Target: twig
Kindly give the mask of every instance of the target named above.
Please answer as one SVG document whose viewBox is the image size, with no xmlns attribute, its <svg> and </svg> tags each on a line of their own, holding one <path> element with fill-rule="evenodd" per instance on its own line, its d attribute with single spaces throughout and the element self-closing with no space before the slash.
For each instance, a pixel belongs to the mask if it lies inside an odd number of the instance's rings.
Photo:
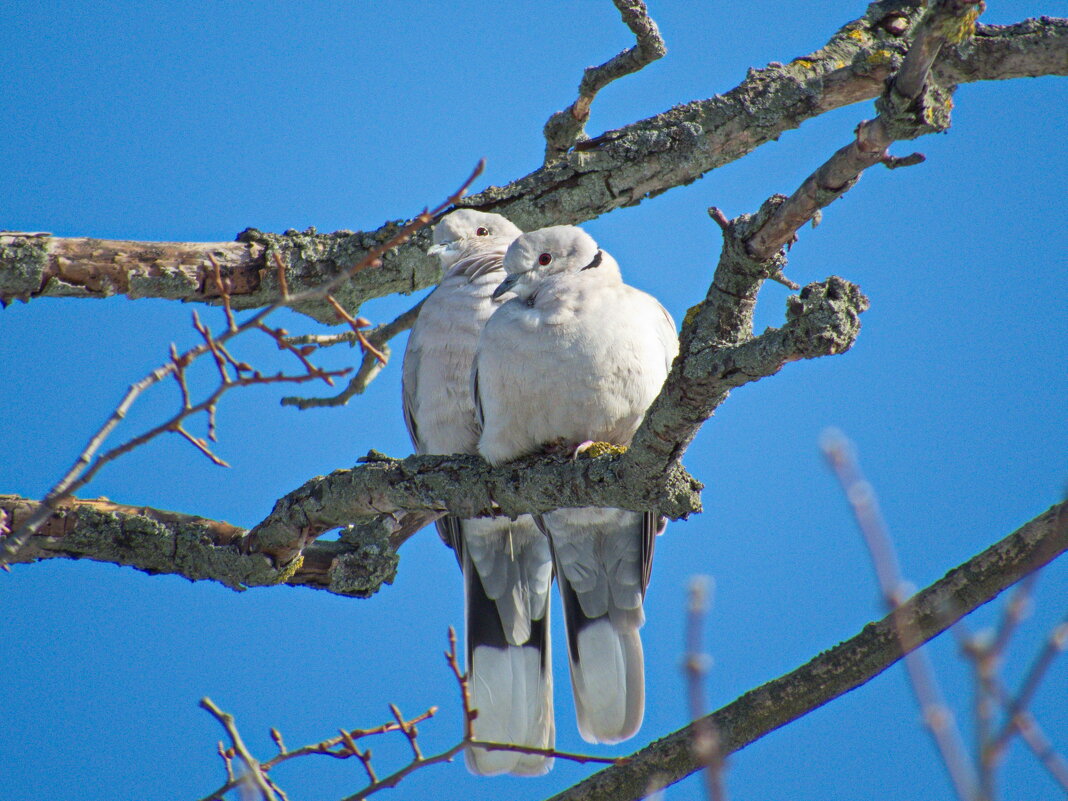
<svg viewBox="0 0 1068 801">
<path fill-rule="evenodd" d="M 1039 574 L 1032 574 L 1023 580 L 1005 606 L 1001 620 L 994 639 L 990 646 L 990 651 L 995 658 L 1001 658 L 1007 647 L 1009 640 L 1019 624 L 1029 612 L 1033 594 L 1034 587 Z"/>
<path fill-rule="evenodd" d="M 1068 647 L 1068 615 L 1052 631 L 1028 672 L 1019 691 L 1008 705 L 1006 722 L 990 745 L 990 751 L 993 759 L 1004 750 L 1008 743 L 1016 726 L 1016 719 L 1029 705 L 1033 696 L 1055 658 Z"/>
<path fill-rule="evenodd" d="M 423 755 L 420 747 L 418 743 L 418 733 L 415 726 L 405 721 L 398 707 L 394 704 L 390 702 L 389 707 L 391 712 L 397 722 L 399 728 L 405 735 L 413 752 L 413 756 L 417 760 L 423 759 Z"/>
<path fill-rule="evenodd" d="M 457 640 L 455 628 L 450 626 L 448 630 L 448 638 L 449 648 L 445 653 L 446 661 L 458 684 L 462 708 L 464 713 L 464 719 L 463 738 L 466 743 L 474 740 L 473 729 L 473 722 L 478 713 L 472 707 L 468 675 L 460 669 L 457 653 Z"/>
<path fill-rule="evenodd" d="M 272 728 L 272 738 L 280 751 L 277 755 L 262 763 L 263 769 L 269 771 L 279 764 L 292 759 L 314 754 L 319 754 L 337 759 L 345 759 L 359 755 L 353 745 L 355 741 L 363 738 L 401 730 L 398 722 L 388 722 L 379 726 L 366 729 L 339 730 L 339 735 L 291 750 L 286 749 L 277 730 Z M 429 719 L 437 713 L 437 707 L 431 707 L 425 712 L 410 720 L 404 722 L 408 727 Z"/>
<path fill-rule="evenodd" d="M 326 299 L 335 311 L 340 319 L 349 324 L 354 334 L 357 338 L 364 353 L 370 353 L 384 366 L 387 361 L 386 357 L 369 343 L 361 328 L 370 325 L 366 322 L 359 322 L 348 313 L 332 295 L 327 295 Z"/>
<path fill-rule="evenodd" d="M 474 740 L 473 724 L 478 712 L 471 707 L 468 675 L 460 669 L 457 648 L 457 636 L 454 628 L 450 626 L 448 632 L 449 649 L 445 653 L 446 662 L 457 681 L 463 710 L 463 736 L 459 742 L 444 751 L 429 757 L 424 757 L 415 742 L 414 726 L 407 724 L 404 729 L 413 748 L 413 758 L 409 763 L 393 773 L 381 779 L 372 778 L 369 784 L 357 792 L 347 797 L 341 801 L 360 801 L 381 790 L 395 786 L 407 776 L 419 769 L 435 764 L 450 761 L 466 748 L 477 747 L 489 750 L 500 750 L 562 758 L 581 763 L 594 762 L 616 764 L 623 762 L 626 758 L 608 758 L 558 751 L 550 749 Z M 397 720 L 401 720 L 399 711 L 391 704 L 391 710 Z"/>
<path fill-rule="evenodd" d="M 839 431 L 826 431 L 822 439 L 821 449 L 841 484 L 870 554 L 885 605 L 890 612 L 895 635 L 905 656 L 905 663 L 910 682 L 921 709 L 924 723 L 933 738 L 952 781 L 958 797 L 963 801 L 977 798 L 977 780 L 950 712 L 944 702 L 932 669 L 923 651 L 916 648 L 923 639 L 901 611 L 906 597 L 896 555 L 879 510 L 874 490 L 861 473 L 851 445 Z"/>
<path fill-rule="evenodd" d="M 296 758 L 318 754 L 340 759 L 358 758 L 368 776 L 368 785 L 343 800 L 358 801 L 384 789 L 396 786 L 408 775 L 419 769 L 451 760 L 466 748 L 475 747 L 563 758 L 580 763 L 620 764 L 625 758 L 600 757 L 506 743 L 476 741 L 473 737 L 471 724 L 478 713 L 471 708 L 467 675 L 460 670 L 455 629 L 449 628 L 449 650 L 445 653 L 446 661 L 458 684 L 464 716 L 463 736 L 457 743 L 440 753 L 428 757 L 424 755 L 418 741 L 417 725 L 433 716 L 438 709 L 434 707 L 411 719 L 405 719 L 396 704 L 388 705 L 394 720 L 369 729 L 339 730 L 339 736 L 293 750 L 287 750 L 281 734 L 275 727 L 270 730 L 270 735 L 279 753 L 264 763 L 257 762 L 246 749 L 231 715 L 221 711 L 206 697 L 199 704 L 207 710 L 224 726 L 233 744 L 229 750 L 219 744 L 219 754 L 223 759 L 228 779 L 222 786 L 200 801 L 222 801 L 226 793 L 242 786 L 242 782 L 254 782 L 263 799 L 272 799 L 277 795 L 285 801 L 285 795 L 268 774 L 277 765 Z M 413 756 L 407 765 L 380 779 L 372 765 L 370 748 L 361 749 L 357 741 L 363 738 L 401 731 L 408 740 Z M 235 755 L 241 758 L 247 771 L 236 777 L 231 765 Z"/>
<path fill-rule="evenodd" d="M 387 342 L 402 332 L 410 330 L 418 316 L 424 299 L 390 323 L 378 326 L 366 333 L 353 331 L 332 335 L 310 335 L 289 338 L 294 344 L 303 343 L 324 347 L 345 343 L 352 345 L 359 343 L 363 337 L 378 352 L 365 352 L 359 369 L 342 392 L 334 396 L 322 398 L 315 398 L 291 396 L 282 398 L 281 405 L 291 405 L 303 410 L 314 407 L 332 407 L 345 405 L 353 396 L 363 393 L 381 371 L 390 358 L 391 350 Z"/>
<path fill-rule="evenodd" d="M 995 755 L 990 749 L 993 738 L 990 731 L 990 721 L 993 717 L 993 704 L 999 704 L 1008 710 L 1013 699 L 997 675 L 997 659 L 993 658 L 994 651 L 1004 649 L 1004 643 L 998 644 L 1007 620 L 1018 615 L 1018 610 L 1027 605 L 1025 596 L 1029 595 L 1037 574 L 1032 574 L 1024 580 L 1028 587 L 1021 586 L 1006 605 L 998 635 L 993 639 L 971 634 L 964 620 L 958 621 L 953 630 L 959 641 L 963 652 L 973 663 L 979 680 L 980 660 L 986 660 L 993 665 L 986 686 L 976 693 L 977 734 L 981 790 L 987 798 L 993 798 L 993 775 L 1000 755 Z M 1057 752 L 1032 714 L 1026 710 L 1022 710 L 1010 720 L 1028 747 L 1063 790 L 1068 791 L 1068 762 Z M 979 707 L 982 702 L 987 707 Z"/>
<path fill-rule="evenodd" d="M 1017 715 L 1015 724 L 1020 733 L 1021 737 L 1065 793 L 1068 794 L 1068 761 L 1054 749 L 1053 745 L 1044 733 L 1031 713 L 1025 710 Z"/>
<path fill-rule="evenodd" d="M 259 763 L 251 754 L 245 745 L 235 724 L 233 716 L 220 710 L 206 695 L 200 700 L 199 705 L 219 721 L 230 737 L 232 750 L 244 762 L 245 772 L 242 778 L 246 777 L 260 793 L 263 799 L 267 801 L 275 801 L 277 796 L 270 783 L 266 780 Z"/>
<path fill-rule="evenodd" d="M 229 781 L 232 782 L 235 780 L 232 764 L 233 755 L 231 751 L 225 748 L 221 740 L 218 743 L 218 753 L 224 763 L 224 767 Z"/>
<path fill-rule="evenodd" d="M 686 632 L 686 655 L 684 661 L 684 670 L 687 681 L 690 719 L 694 722 L 694 734 L 693 749 L 696 760 L 706 767 L 704 771 L 706 794 L 709 801 L 725 801 L 726 795 L 723 780 L 724 762 L 720 745 L 721 738 L 713 722 L 705 716 L 705 708 L 703 684 L 709 667 L 710 659 L 701 649 L 701 634 L 709 606 L 709 588 L 711 580 L 708 576 L 695 576 L 690 580 Z"/>
<path fill-rule="evenodd" d="M 218 347 L 246 330 L 258 328 L 274 335 L 262 322 L 270 314 L 280 308 L 323 298 L 358 272 L 381 264 L 381 256 L 406 241 L 418 230 L 430 223 L 436 215 L 455 204 L 485 167 L 481 160 L 466 181 L 440 205 L 431 211 L 425 209 L 386 241 L 370 250 L 364 258 L 323 285 L 291 296 L 282 282 L 283 297 L 256 313 L 238 327 L 231 326 L 218 337 L 213 337 L 205 327 L 197 326 L 205 342 L 190 349 L 162 366 L 131 386 L 118 406 L 92 438 L 69 470 L 47 493 L 40 506 L 18 531 L 4 539 L 0 551 L 0 565 L 9 561 L 49 517 L 57 502 L 72 495 L 83 486 L 107 463 L 164 432 L 177 430 L 175 426 L 193 413 L 212 410 L 219 397 L 231 388 L 260 383 L 295 382 L 344 374 L 347 370 L 329 372 L 306 366 L 308 374 L 300 376 L 277 375 L 266 377 L 257 372 L 230 380 Z M 205 402 L 191 406 L 187 404 L 170 420 L 95 458 L 96 453 L 136 400 L 145 390 L 181 369 L 195 359 L 209 352 L 213 355 L 220 372 L 220 385 Z M 279 331 L 275 341 L 303 358 L 296 349 L 283 345 L 284 335 Z M 229 293 L 220 276 L 219 290 L 225 301 Z"/>
<path fill-rule="evenodd" d="M 568 108 L 553 114 L 543 127 L 546 141 L 545 160 L 546 164 L 563 156 L 576 142 L 586 138 L 584 128 L 589 118 L 591 105 L 597 93 L 611 82 L 638 71 L 648 64 L 662 57 L 666 52 L 666 47 L 656 24 L 651 18 L 643 0 L 613 0 L 622 17 L 623 21 L 635 35 L 636 44 L 599 66 L 586 68 L 579 87 L 577 100 Z"/>
</svg>

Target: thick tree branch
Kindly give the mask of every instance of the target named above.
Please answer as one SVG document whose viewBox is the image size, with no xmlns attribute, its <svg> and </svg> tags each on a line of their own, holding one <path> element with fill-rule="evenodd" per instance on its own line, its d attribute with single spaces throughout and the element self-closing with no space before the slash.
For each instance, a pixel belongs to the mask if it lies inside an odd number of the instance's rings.
<svg viewBox="0 0 1068 801">
<path fill-rule="evenodd" d="M 922 15 L 920 0 L 886 0 L 870 5 L 865 15 L 841 28 L 824 47 L 807 56 L 752 72 L 739 86 L 725 94 L 687 104 L 580 143 L 566 157 L 504 187 L 492 187 L 463 201 L 461 205 L 501 212 L 526 230 L 553 224 L 579 223 L 695 180 L 707 172 L 731 162 L 825 111 L 876 97 L 909 45 L 903 34 Z M 266 306 L 279 295 L 271 259 L 280 254 L 292 292 L 320 284 L 361 259 L 371 247 L 388 239 L 401 223 L 395 221 L 374 232 L 318 234 L 313 230 L 275 235 L 248 229 L 233 243 L 147 243 L 44 236 L 0 236 L 0 302 L 44 296 L 102 297 L 113 294 L 206 302 L 217 300 L 208 253 L 215 256 L 233 287 L 234 308 Z M 961 48 L 943 48 L 933 71 L 936 83 L 947 86 L 965 82 L 1068 73 L 1068 21 L 1045 17 L 1010 26 L 980 26 L 975 37 Z M 387 254 L 380 269 L 357 274 L 335 295 L 346 309 L 355 309 L 368 299 L 430 286 L 440 278 L 437 263 L 425 255 L 430 235 L 424 232 Z M 325 322 L 337 322 L 328 304 L 310 303 L 298 309 Z"/>
<path fill-rule="evenodd" d="M 72 498 L 62 501 L 40 529 L 10 561 L 14 563 L 30 563 L 51 558 L 86 559 L 134 567 L 149 574 L 176 574 L 192 580 L 214 580 L 233 589 L 284 584 L 322 589 L 345 596 L 367 597 L 394 579 L 398 560 L 393 536 L 403 533 L 403 523 L 371 522 L 342 533 L 340 541 L 310 543 L 304 550 L 301 558 L 280 571 L 266 554 L 249 552 L 245 546 L 246 530 L 221 521 L 150 508 L 121 505 L 104 499 L 86 500 Z M 13 495 L 0 495 L 0 519 L 6 514 L 9 527 L 16 529 L 40 507 L 39 502 Z"/>
<path fill-rule="evenodd" d="M 694 753 L 694 738 L 700 725 L 713 725 L 720 734 L 723 754 L 730 754 L 874 678 L 904 656 L 895 629 L 893 614 L 866 626 L 859 634 L 827 651 L 792 672 L 752 690 L 721 709 L 653 743 L 630 756 L 627 762 L 610 767 L 554 797 L 551 801 L 627 801 L 644 797 L 651 783 L 665 787 L 702 768 Z M 896 615 L 916 637 L 914 648 L 929 640 L 1030 573 L 1047 564 L 1068 549 L 1068 503 L 1058 504 L 909 599 Z"/>
<path fill-rule="evenodd" d="M 939 0 L 924 18 L 900 69 L 890 81 L 886 91 L 876 104 L 880 112 L 874 120 L 862 122 L 857 128 L 855 140 L 839 150 L 801 185 L 797 191 L 777 207 L 766 222 L 746 242 L 747 253 L 758 261 L 767 260 L 795 237 L 796 231 L 824 208 L 851 188 L 864 170 L 879 163 L 896 166 L 921 162 L 924 158 L 917 153 L 907 159 L 891 159 L 886 150 L 897 139 L 911 139 L 930 132 L 945 131 L 950 125 L 951 92 L 928 81 L 928 75 L 938 53 L 949 40 L 960 41 L 971 36 L 982 0 Z"/>
<path fill-rule="evenodd" d="M 105 510 L 86 502 L 66 503 L 14 561 L 24 562 L 57 556 L 89 558 L 134 566 L 149 572 L 174 572 L 192 579 L 211 578 L 233 587 L 279 583 L 306 584 L 345 594 L 365 595 L 392 578 L 398 546 L 416 529 L 447 510 L 466 517 L 548 511 L 563 506 L 604 506 L 642 510 L 653 508 L 674 519 L 700 511 L 700 485 L 678 463 L 684 445 L 654 437 L 673 436 L 681 424 L 695 430 L 730 389 L 778 371 L 786 362 L 836 352 L 852 343 L 858 330 L 857 317 L 867 301 L 848 283 L 834 277 L 789 300 L 786 325 L 728 348 L 705 348 L 699 326 L 707 323 L 707 314 L 688 317 L 683 336 L 689 344 L 664 390 L 671 402 L 661 403 L 651 417 L 653 444 L 593 459 L 570 460 L 540 455 L 494 469 L 477 456 L 414 456 L 398 461 L 372 452 L 359 466 L 314 479 L 279 500 L 271 514 L 251 532 L 182 515 L 110 505 Z M 38 506 L 15 496 L 2 496 L 10 509 L 15 531 Z M 366 523 L 343 535 L 341 543 L 312 543 L 322 532 L 363 519 Z M 361 574 L 352 558 L 355 552 L 375 554 L 384 563 Z"/>
<path fill-rule="evenodd" d="M 545 160 L 547 164 L 562 157 L 577 141 L 587 138 L 584 131 L 585 125 L 589 118 L 590 108 L 597 93 L 611 82 L 637 71 L 666 54 L 666 47 L 656 24 L 651 18 L 643 0 L 614 0 L 624 22 L 636 37 L 636 45 L 621 52 L 604 64 L 586 69 L 578 91 L 579 97 L 570 107 L 552 115 L 544 127 L 546 143 Z"/>
<path fill-rule="evenodd" d="M 928 72 L 940 49 L 949 38 L 963 39 L 974 25 L 978 4 L 973 0 L 939 0 L 924 19 L 899 71 L 888 86 L 878 118 L 859 127 L 856 141 L 838 151 L 790 197 L 772 196 L 756 213 L 730 220 L 717 208 L 708 211 L 723 230 L 724 243 L 718 267 L 705 301 L 689 310 L 680 337 L 680 354 L 663 390 L 650 409 L 627 457 L 651 471 L 676 463 L 700 427 L 726 398 L 733 378 L 737 385 L 776 372 L 788 360 L 840 353 L 850 348 L 859 332 L 859 314 L 868 308 L 868 299 L 853 285 L 836 277 L 809 286 L 788 304 L 786 328 L 753 339 L 752 324 L 757 296 L 764 281 L 770 279 L 797 288 L 782 272 L 787 260 L 781 248 L 795 237 L 796 230 L 819 211 L 854 185 L 862 169 L 887 159 L 886 149 L 895 137 L 914 136 L 948 127 L 948 111 L 944 101 L 933 115 L 929 104 L 919 104 L 920 96 L 946 99 L 927 87 Z"/>
<path fill-rule="evenodd" d="M 788 362 L 846 351 L 859 333 L 859 315 L 867 306 L 867 299 L 852 285 L 834 276 L 823 284 L 814 284 L 788 300 L 786 325 L 723 347 L 706 336 L 712 313 L 692 310 L 683 325 L 682 348 L 663 389 L 629 451 L 574 461 L 544 456 L 528 457 L 498 468 L 492 468 L 476 456 L 414 456 L 399 462 L 373 453 L 368 464 L 313 480 L 278 501 L 270 516 L 251 532 L 255 547 L 286 559 L 303 540 L 362 515 L 421 509 L 470 517 L 500 514 L 511 516 L 576 506 L 618 507 L 639 511 L 653 509 L 673 519 L 700 511 L 699 485 L 681 466 L 681 455 L 699 428 L 733 388 L 776 373 Z"/>
</svg>

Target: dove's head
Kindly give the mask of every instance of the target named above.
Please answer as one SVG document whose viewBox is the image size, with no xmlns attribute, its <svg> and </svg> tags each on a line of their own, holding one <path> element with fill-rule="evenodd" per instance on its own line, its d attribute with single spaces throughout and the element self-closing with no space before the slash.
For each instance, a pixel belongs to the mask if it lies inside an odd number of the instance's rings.
<svg viewBox="0 0 1068 801">
<path fill-rule="evenodd" d="M 618 268 L 611 256 L 600 250 L 592 237 L 580 228 L 573 226 L 552 226 L 521 235 L 509 246 L 504 258 L 504 267 L 509 276 L 493 293 L 494 298 L 510 291 L 522 298 L 530 297 L 542 281 L 551 276 L 563 273 L 576 273 L 589 269 L 602 268 L 618 272 Z"/>
<path fill-rule="evenodd" d="M 440 257 L 443 267 L 447 270 L 460 259 L 474 250 L 489 248 L 502 250 L 510 242 L 522 233 L 520 229 L 501 215 L 470 209 L 459 209 L 448 214 L 438 222 L 433 231 L 433 244 L 428 250 L 428 255 Z"/>
</svg>

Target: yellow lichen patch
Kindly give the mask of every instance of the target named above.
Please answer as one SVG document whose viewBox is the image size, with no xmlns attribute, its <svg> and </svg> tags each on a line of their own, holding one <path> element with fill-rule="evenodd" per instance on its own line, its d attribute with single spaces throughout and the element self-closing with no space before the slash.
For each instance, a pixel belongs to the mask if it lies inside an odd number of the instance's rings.
<svg viewBox="0 0 1068 801">
<path fill-rule="evenodd" d="M 980 6 L 975 6 L 959 17 L 949 17 L 943 24 L 940 32 L 950 43 L 957 44 L 974 35 L 976 22 L 980 13 Z"/>
<path fill-rule="evenodd" d="M 803 68 L 810 69 L 816 66 L 816 62 L 808 58 L 802 57 L 796 59 L 791 63 L 802 67 Z"/>
<path fill-rule="evenodd" d="M 605 442 L 594 442 L 585 448 L 580 452 L 579 456 L 583 458 L 597 458 L 608 455 L 615 456 L 619 456 L 626 452 L 627 448 L 624 446 L 618 446 Z"/>
<path fill-rule="evenodd" d="M 882 49 L 872 52 L 866 59 L 866 63 L 869 65 L 876 66 L 888 64 L 893 60 L 893 54 L 890 50 Z"/>
<path fill-rule="evenodd" d="M 866 37 L 864 33 L 860 30 L 855 28 L 846 33 L 848 37 L 857 41 L 864 41 Z"/>
<path fill-rule="evenodd" d="M 683 323 L 683 327 L 690 325 L 695 317 L 700 313 L 704 306 L 704 302 L 702 302 L 688 309 L 684 318 Z"/>
<path fill-rule="evenodd" d="M 279 570 L 275 582 L 277 584 L 285 583 L 290 578 L 299 570 L 303 563 L 304 555 L 298 555 L 288 564 Z"/>
</svg>

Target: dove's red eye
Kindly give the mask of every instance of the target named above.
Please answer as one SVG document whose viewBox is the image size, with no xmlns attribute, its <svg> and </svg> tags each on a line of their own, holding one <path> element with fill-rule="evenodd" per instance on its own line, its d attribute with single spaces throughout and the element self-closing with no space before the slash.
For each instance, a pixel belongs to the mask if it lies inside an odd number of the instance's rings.
<svg viewBox="0 0 1068 801">
<path fill-rule="evenodd" d="M 542 253 L 538 258 L 538 263 L 543 266 L 550 264 L 552 260 L 552 255 L 549 253 Z"/>
<path fill-rule="evenodd" d="M 489 234 L 489 230 L 484 227 L 480 227 L 476 229 L 476 236 L 486 236 Z"/>
</svg>

